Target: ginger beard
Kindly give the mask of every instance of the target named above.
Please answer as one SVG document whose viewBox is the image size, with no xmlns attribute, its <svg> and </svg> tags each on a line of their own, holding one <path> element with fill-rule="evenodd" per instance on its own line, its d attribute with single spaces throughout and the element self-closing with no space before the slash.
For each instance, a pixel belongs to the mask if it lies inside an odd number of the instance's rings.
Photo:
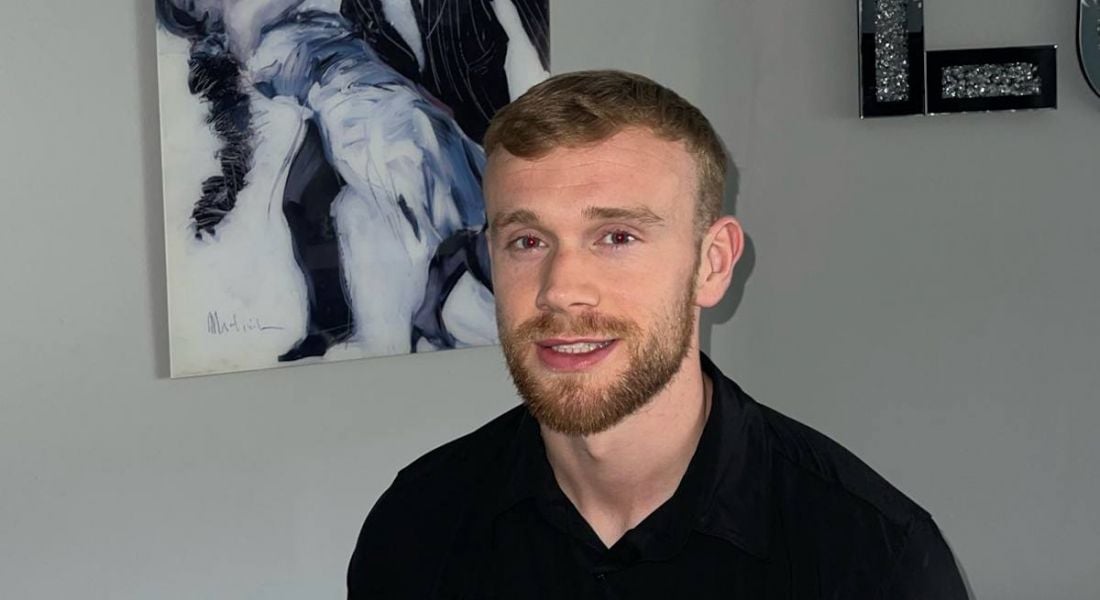
<svg viewBox="0 0 1100 600">
<path fill-rule="evenodd" d="M 699 256 L 682 295 L 656 321 L 648 333 L 631 320 L 589 313 L 570 318 L 554 313 L 545 312 L 511 329 L 498 309 L 499 334 L 503 352 L 515 386 L 533 416 L 544 426 L 567 435 L 584 436 L 606 431 L 648 403 L 651 398 L 664 389 L 679 370 L 692 344 L 696 285 L 694 277 L 698 270 Z M 537 361 L 533 349 L 537 340 L 566 336 L 615 338 L 628 353 L 628 364 L 625 371 L 608 384 L 598 384 L 588 373 L 555 373 L 530 364 Z"/>
</svg>

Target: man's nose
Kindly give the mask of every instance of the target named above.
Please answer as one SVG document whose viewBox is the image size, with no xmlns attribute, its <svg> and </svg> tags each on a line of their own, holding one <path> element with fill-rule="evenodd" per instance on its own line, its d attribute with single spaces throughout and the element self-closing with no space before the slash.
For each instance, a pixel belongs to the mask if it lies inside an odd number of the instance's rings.
<svg viewBox="0 0 1100 600">
<path fill-rule="evenodd" d="M 543 264 L 540 290 L 535 303 L 540 310 L 556 312 L 567 312 L 587 309 L 597 306 L 599 302 L 598 273 L 589 255 L 582 250 L 558 246 Z"/>
</svg>

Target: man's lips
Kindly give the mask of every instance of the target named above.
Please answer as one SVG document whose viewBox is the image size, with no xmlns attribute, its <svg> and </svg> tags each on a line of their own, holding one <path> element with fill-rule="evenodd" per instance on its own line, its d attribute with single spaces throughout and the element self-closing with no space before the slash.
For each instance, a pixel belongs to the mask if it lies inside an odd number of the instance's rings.
<svg viewBox="0 0 1100 600">
<path fill-rule="evenodd" d="M 549 347 L 583 343 L 601 343 L 614 341 L 614 338 L 550 338 L 552 339 L 539 340 L 535 342 L 537 345 L 549 348 Z"/>
<path fill-rule="evenodd" d="M 541 363 L 550 370 L 562 372 L 573 372 L 587 369 L 603 361 L 618 345 L 618 340 L 613 338 L 553 338 L 536 341 L 536 355 Z"/>
</svg>

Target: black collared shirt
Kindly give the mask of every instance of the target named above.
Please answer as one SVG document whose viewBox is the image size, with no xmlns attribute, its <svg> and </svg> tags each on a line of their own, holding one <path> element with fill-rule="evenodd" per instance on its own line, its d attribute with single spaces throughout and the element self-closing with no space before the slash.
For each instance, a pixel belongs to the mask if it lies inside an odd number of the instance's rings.
<svg viewBox="0 0 1100 600">
<path fill-rule="evenodd" d="M 556 484 L 537 425 L 524 406 L 516 407 L 475 432 L 432 451 L 403 470 L 367 516 L 348 573 L 349 598 L 472 599 L 623 599 L 668 598 L 955 600 L 968 598 L 956 564 L 931 516 L 849 452 L 821 434 L 755 402 L 702 355 L 703 370 L 713 381 L 713 402 L 699 445 L 674 495 L 608 549 Z"/>
</svg>

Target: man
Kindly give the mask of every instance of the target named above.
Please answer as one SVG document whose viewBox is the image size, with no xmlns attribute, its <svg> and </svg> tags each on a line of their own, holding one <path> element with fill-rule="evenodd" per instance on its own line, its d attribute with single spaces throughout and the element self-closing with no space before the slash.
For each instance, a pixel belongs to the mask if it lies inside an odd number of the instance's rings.
<svg viewBox="0 0 1100 600">
<path fill-rule="evenodd" d="M 524 403 L 471 434 L 435 450 L 401 471 L 367 518 L 349 568 L 348 583 L 351 598 L 731 598 L 954 599 L 967 597 L 957 566 L 931 517 L 851 454 L 822 435 L 753 401 L 698 351 L 700 310 L 720 302 L 744 244 L 739 222 L 720 213 L 727 156 L 704 115 L 673 92 L 643 77 L 610 70 L 559 75 L 537 86 L 496 115 L 486 136 L 487 169 L 484 183 L 499 331 L 507 364 Z"/>
</svg>

